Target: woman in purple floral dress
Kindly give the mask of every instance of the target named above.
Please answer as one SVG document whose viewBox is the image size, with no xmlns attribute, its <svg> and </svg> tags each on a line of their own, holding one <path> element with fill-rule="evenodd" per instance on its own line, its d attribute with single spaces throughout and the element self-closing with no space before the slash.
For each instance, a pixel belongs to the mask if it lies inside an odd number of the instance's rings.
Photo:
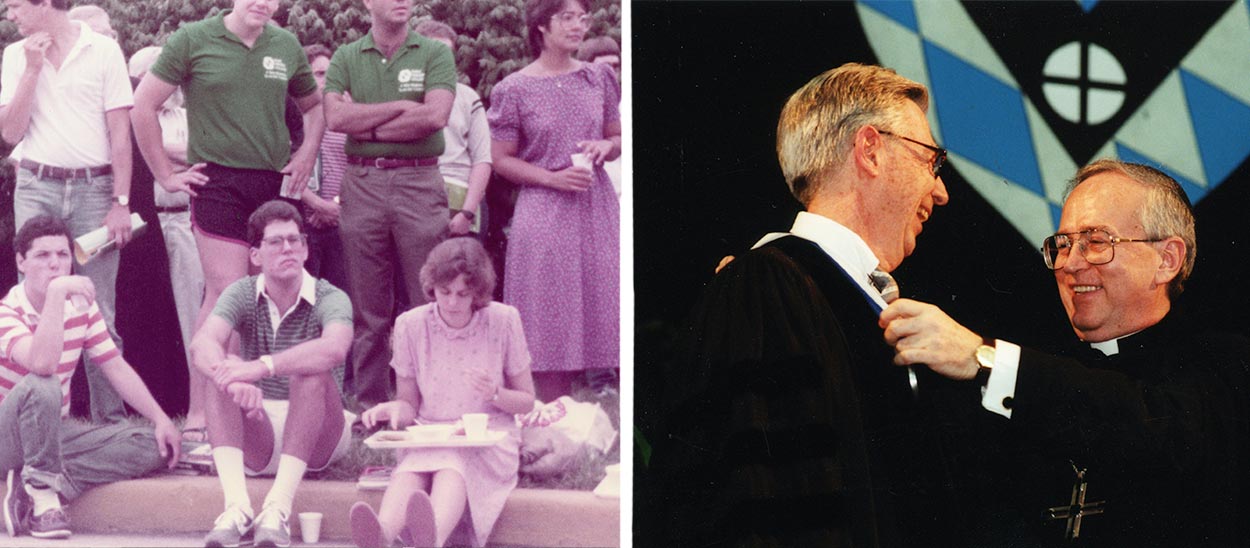
<svg viewBox="0 0 1250 548">
<path fill-rule="evenodd" d="M 527 38 L 537 60 L 501 81 L 492 92 L 488 117 L 492 132 L 492 155 L 496 172 L 520 187 L 509 236 L 505 268 L 504 301 L 520 310 L 532 356 L 537 397 L 547 402 L 569 392 L 572 380 L 587 369 L 619 368 L 619 202 L 602 164 L 620 156 L 620 86 L 611 67 L 578 61 L 575 56 L 588 28 L 589 15 L 579 0 L 529 0 L 526 4 Z M 589 160 L 590 168 L 572 165 L 576 153 Z"/>
</svg>

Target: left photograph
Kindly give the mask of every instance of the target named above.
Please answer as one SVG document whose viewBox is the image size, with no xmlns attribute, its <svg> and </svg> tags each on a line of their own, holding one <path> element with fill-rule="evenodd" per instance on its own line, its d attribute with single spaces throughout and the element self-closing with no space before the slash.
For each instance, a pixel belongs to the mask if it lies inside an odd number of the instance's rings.
<svg viewBox="0 0 1250 548">
<path fill-rule="evenodd" d="M 136 4 L 119 0 L 5 0 L 0 33 L 0 237 L 13 245 L 13 260 L 0 265 L 0 417 L 4 531 L 16 545 L 137 546 L 620 546 L 621 339 L 622 55 L 622 8 L 620 0 L 209 0 Z"/>
</svg>

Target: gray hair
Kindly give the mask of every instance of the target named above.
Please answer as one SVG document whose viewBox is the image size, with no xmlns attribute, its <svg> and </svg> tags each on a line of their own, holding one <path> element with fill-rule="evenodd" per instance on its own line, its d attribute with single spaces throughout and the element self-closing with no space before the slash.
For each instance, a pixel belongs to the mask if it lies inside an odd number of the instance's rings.
<svg viewBox="0 0 1250 548">
<path fill-rule="evenodd" d="M 904 101 L 911 101 L 927 113 L 929 93 L 924 86 L 901 76 L 891 69 L 870 65 L 848 63 L 818 75 L 794 93 L 783 107 L 777 128 L 777 153 L 784 177 L 793 195 L 804 205 L 808 205 L 832 173 L 843 165 L 852 146 L 855 133 L 864 125 L 873 125 L 888 131 L 895 131 L 902 122 Z"/>
<path fill-rule="evenodd" d="M 1174 236 L 1181 238 L 1187 248 L 1179 274 L 1170 282 L 1168 288 L 1169 298 L 1174 299 L 1182 293 L 1184 283 L 1192 273 L 1197 251 L 1195 220 L 1188 197 L 1178 182 L 1162 171 L 1150 166 L 1111 159 L 1100 159 L 1081 168 L 1070 183 L 1067 190 L 1068 195 L 1079 185 L 1093 176 L 1104 173 L 1118 173 L 1146 187 L 1147 191 L 1145 204 L 1139 213 L 1139 219 L 1149 239 L 1162 239 Z"/>
</svg>

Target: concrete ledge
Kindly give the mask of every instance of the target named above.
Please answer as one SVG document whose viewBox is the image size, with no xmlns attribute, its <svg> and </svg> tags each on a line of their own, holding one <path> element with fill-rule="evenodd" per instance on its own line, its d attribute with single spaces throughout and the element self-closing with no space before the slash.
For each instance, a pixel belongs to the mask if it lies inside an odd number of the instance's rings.
<svg viewBox="0 0 1250 548">
<path fill-rule="evenodd" d="M 115 483 L 93 489 L 69 504 L 75 532 L 92 533 L 206 533 L 221 510 L 223 502 L 220 485 L 215 477 L 167 475 Z M 584 491 L 517 489 L 511 495 L 492 533 L 490 544 L 533 546 L 619 546 L 620 506 L 618 499 L 604 499 Z M 350 539 L 349 507 L 359 500 L 367 501 L 377 508 L 383 491 L 358 491 L 354 482 L 304 480 L 297 494 L 294 511 L 318 511 L 324 514 L 322 537 L 328 539 Z M 248 479 L 248 489 L 254 504 L 260 504 L 271 485 L 271 479 Z M 298 520 L 292 517 L 292 535 L 298 537 Z"/>
</svg>

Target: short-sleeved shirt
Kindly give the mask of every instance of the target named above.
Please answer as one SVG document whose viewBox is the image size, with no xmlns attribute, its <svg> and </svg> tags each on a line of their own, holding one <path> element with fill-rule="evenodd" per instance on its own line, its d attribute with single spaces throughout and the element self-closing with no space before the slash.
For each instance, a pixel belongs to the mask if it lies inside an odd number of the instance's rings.
<svg viewBox="0 0 1250 548">
<path fill-rule="evenodd" d="M 98 306 L 93 301 L 85 311 L 79 311 L 66 300 L 63 316 L 64 343 L 55 373 L 61 383 L 62 397 L 61 417 L 68 416 L 70 408 L 70 389 L 71 379 L 84 350 L 92 365 L 98 367 L 121 355 L 109 333 Z M 23 283 L 18 283 L 0 302 L 0 402 L 4 399 L 18 382 L 31 372 L 18 363 L 12 354 L 17 343 L 26 338 L 32 337 L 38 326 L 41 313 L 28 300 Z"/>
<path fill-rule="evenodd" d="M 467 184 L 472 166 L 481 163 L 491 164 L 491 135 L 485 109 L 479 96 L 473 88 L 463 84 L 457 84 L 457 91 L 447 125 L 443 132 L 445 143 L 445 151 L 439 159 L 439 169 L 444 178 Z"/>
<path fill-rule="evenodd" d="M 346 294 L 325 280 L 316 279 L 304 271 L 299 297 L 295 305 L 282 316 L 265 294 L 263 274 L 243 278 L 229 285 L 218 299 L 212 314 L 226 320 L 241 337 L 241 359 L 254 360 L 263 355 L 272 355 L 291 347 L 320 337 L 325 326 L 337 322 L 352 327 L 352 311 L 351 304 Z M 270 377 L 261 380 L 260 385 L 267 398 L 284 400 L 287 396 L 287 378 Z"/>
<path fill-rule="evenodd" d="M 278 171 L 288 162 L 290 155 L 290 132 L 284 119 L 287 95 L 302 98 L 316 91 L 316 84 L 305 55 L 296 37 L 288 31 L 267 24 L 250 49 L 226 27 L 223 18 L 231 11 L 226 9 L 222 14 L 183 26 L 169 38 L 151 72 L 164 82 L 182 87 L 186 98 L 189 130 L 188 157 L 190 163 L 210 162 L 229 167 Z"/>
<path fill-rule="evenodd" d="M 371 33 L 354 42 L 339 48 L 333 55 L 326 77 L 325 93 L 349 94 L 354 103 L 381 103 L 402 100 L 423 101 L 427 92 L 436 89 L 446 89 L 455 95 L 457 80 L 454 59 L 446 45 L 410 31 L 405 44 L 398 49 L 391 59 L 387 59 L 375 43 Z M 361 142 L 349 137 L 345 149 L 347 154 L 371 158 L 379 157 L 430 158 L 437 157 L 443 153 L 444 143 L 442 132 L 438 131 L 418 140 L 404 143 L 392 142 Z"/>
<path fill-rule="evenodd" d="M 118 43 L 105 36 L 94 32 L 83 23 L 77 22 L 80 34 L 58 70 L 46 58 L 37 80 L 29 127 L 21 140 L 22 158 L 48 165 L 67 168 L 96 167 L 112 163 L 105 112 L 113 110 L 133 107 L 133 95 L 124 57 Z M 28 69 L 24 49 L 27 38 L 5 46 L 0 68 L 0 106 L 8 106 L 14 98 L 21 76 Z"/>
</svg>

